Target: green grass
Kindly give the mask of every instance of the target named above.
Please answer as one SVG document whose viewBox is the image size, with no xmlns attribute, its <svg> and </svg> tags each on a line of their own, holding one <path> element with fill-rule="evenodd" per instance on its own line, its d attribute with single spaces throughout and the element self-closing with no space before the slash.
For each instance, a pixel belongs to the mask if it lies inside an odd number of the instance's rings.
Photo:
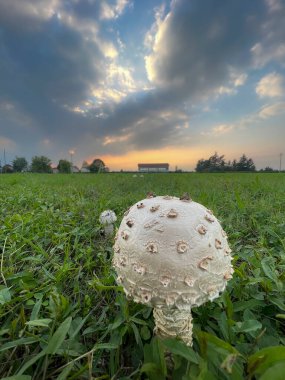
<svg viewBox="0 0 285 380">
<path fill-rule="evenodd" d="M 0 376 L 13 380 L 48 379 L 172 379 L 176 380 L 197 379 L 240 379 L 283 380 L 285 371 L 285 294 L 284 290 L 285 270 L 285 174 L 193 174 L 152 174 L 134 178 L 131 174 L 73 175 L 41 175 L 29 174 L 0 176 Z M 113 239 L 101 237 L 98 219 L 101 211 L 110 208 L 116 212 L 119 224 L 126 208 L 145 197 L 148 191 L 179 196 L 188 191 L 194 200 L 213 210 L 228 234 L 233 253 L 235 274 L 221 298 L 193 310 L 194 324 L 194 346 L 190 349 L 178 340 L 161 340 L 153 336 L 153 320 L 150 308 L 127 301 L 121 288 L 116 285 L 114 272 L 111 267 Z"/>
</svg>

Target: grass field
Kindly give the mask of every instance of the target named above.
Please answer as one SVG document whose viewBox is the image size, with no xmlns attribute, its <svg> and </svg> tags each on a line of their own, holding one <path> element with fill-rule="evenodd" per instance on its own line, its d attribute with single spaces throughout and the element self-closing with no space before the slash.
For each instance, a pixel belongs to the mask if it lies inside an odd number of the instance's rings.
<svg viewBox="0 0 285 380">
<path fill-rule="evenodd" d="M 152 174 L 134 178 L 131 174 L 71 175 L 39 175 L 26 173 L 19 175 L 0 175 L 0 272 L 0 377 L 17 380 L 42 379 L 171 379 L 175 380 L 210 379 L 240 379 L 283 380 L 285 371 L 285 174 Z M 161 340 L 153 335 L 153 320 L 150 308 L 127 301 L 121 288 L 116 285 L 115 274 L 111 268 L 113 238 L 102 237 L 98 219 L 101 211 L 110 208 L 116 212 L 119 224 L 126 208 L 145 197 L 149 190 L 161 195 L 169 194 L 179 196 L 188 191 L 194 200 L 213 210 L 228 235 L 234 258 L 235 273 L 222 297 L 193 310 L 194 324 L 194 344 L 192 349 L 177 340 Z"/>
</svg>

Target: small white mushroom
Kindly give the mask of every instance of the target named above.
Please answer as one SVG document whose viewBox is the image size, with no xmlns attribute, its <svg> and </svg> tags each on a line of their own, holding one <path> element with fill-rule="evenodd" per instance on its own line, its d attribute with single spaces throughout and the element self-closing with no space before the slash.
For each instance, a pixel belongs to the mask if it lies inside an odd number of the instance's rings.
<svg viewBox="0 0 285 380">
<path fill-rule="evenodd" d="M 114 231 L 114 227 L 113 224 L 117 219 L 115 212 L 111 210 L 105 210 L 100 214 L 99 221 L 103 226 L 106 237 L 108 235 L 112 235 Z"/>
<path fill-rule="evenodd" d="M 158 335 L 169 337 L 179 337 L 188 345 L 192 345 L 192 324 L 191 309 L 217 297 L 225 288 L 227 282 L 232 276 L 233 271 L 231 261 L 230 250 L 226 237 L 221 232 L 221 226 L 218 220 L 202 205 L 193 201 L 185 202 L 176 197 L 166 196 L 147 197 L 130 208 L 128 215 L 124 217 L 119 228 L 118 238 L 115 243 L 113 264 L 126 294 L 135 301 L 154 307 L 155 330 Z M 132 238 L 126 239 L 126 233 L 132 233 Z M 136 222 L 130 224 L 130 220 Z"/>
</svg>

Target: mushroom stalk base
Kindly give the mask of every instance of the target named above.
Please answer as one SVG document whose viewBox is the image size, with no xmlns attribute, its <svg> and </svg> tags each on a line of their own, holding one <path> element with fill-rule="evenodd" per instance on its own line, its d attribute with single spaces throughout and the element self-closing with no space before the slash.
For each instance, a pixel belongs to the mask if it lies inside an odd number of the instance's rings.
<svg viewBox="0 0 285 380">
<path fill-rule="evenodd" d="M 104 229 L 105 235 L 112 235 L 114 231 L 114 228 L 113 224 L 106 224 L 105 226 L 104 224 Z"/>
<path fill-rule="evenodd" d="M 154 308 L 153 313 L 155 321 L 155 327 L 154 332 L 161 337 L 170 338 L 178 337 L 184 341 L 187 346 L 192 346 L 192 328 L 193 328 L 191 311 L 180 310 L 176 309 L 159 308 Z"/>
</svg>

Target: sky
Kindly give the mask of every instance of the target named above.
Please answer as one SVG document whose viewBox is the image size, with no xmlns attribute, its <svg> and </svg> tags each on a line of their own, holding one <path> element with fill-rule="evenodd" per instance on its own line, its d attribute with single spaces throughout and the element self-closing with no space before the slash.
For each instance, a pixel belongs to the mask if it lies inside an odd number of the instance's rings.
<svg viewBox="0 0 285 380">
<path fill-rule="evenodd" d="M 67 159 L 81 167 L 84 160 L 91 163 L 94 158 L 101 158 L 111 170 L 137 170 L 137 163 L 168 162 L 171 169 L 194 170 L 198 159 L 206 158 L 215 153 L 224 154 L 226 160 L 239 159 L 243 153 L 252 158 L 259 169 L 268 166 L 278 169 L 280 154 L 285 152 L 285 0 L 46 0 L 0 0 L 0 160 L 10 162 L 17 156 L 28 160 L 37 155 L 46 155 L 56 165 L 60 159 Z"/>
</svg>

